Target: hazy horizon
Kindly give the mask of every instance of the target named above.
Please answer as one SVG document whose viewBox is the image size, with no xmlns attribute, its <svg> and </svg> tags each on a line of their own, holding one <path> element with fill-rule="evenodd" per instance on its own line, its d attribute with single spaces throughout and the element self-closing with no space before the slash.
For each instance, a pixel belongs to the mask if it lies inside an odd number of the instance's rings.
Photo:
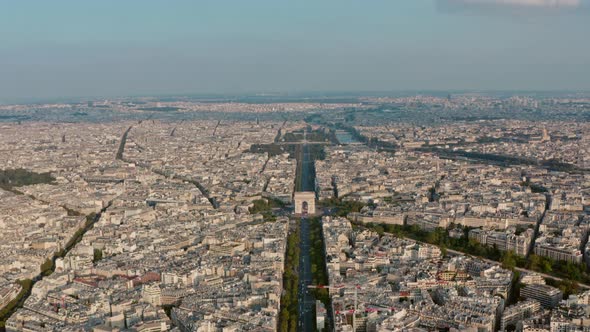
<svg viewBox="0 0 590 332">
<path fill-rule="evenodd" d="M 357 91 L 513 91 L 590 91 L 590 45 L 585 41 L 590 30 L 589 0 L 463 0 L 385 1 L 364 2 L 327 0 L 322 2 L 304 1 L 289 3 L 268 0 L 236 1 L 117 1 L 83 2 L 71 0 L 7 2 L 0 16 L 0 60 L 0 102 L 69 98 L 86 98 L 123 96 L 282 93 L 295 93 Z"/>
</svg>

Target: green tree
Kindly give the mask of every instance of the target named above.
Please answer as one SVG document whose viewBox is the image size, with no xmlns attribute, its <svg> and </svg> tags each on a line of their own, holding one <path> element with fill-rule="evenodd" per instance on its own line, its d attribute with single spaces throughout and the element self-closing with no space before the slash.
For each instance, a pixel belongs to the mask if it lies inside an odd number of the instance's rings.
<svg viewBox="0 0 590 332">
<path fill-rule="evenodd" d="M 506 269 L 513 270 L 516 266 L 516 259 L 515 254 L 511 251 L 507 251 L 503 254 L 501 262 L 502 263 L 502 267 Z"/>
<path fill-rule="evenodd" d="M 50 275 L 52 271 L 53 265 L 53 261 L 50 259 L 46 259 L 46 260 L 41 266 L 41 273 L 45 276 Z"/>
<path fill-rule="evenodd" d="M 93 258 L 93 262 L 95 263 L 101 260 L 102 260 L 103 256 L 103 251 L 99 249 L 94 249 Z"/>
</svg>

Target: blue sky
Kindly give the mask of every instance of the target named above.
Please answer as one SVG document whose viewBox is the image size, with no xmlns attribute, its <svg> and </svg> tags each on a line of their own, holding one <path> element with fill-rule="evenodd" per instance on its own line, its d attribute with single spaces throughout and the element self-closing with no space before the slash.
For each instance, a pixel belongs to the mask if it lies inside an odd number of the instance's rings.
<svg viewBox="0 0 590 332">
<path fill-rule="evenodd" d="M 302 0 L 295 1 L 277 0 L 95 0 L 0 0 L 0 101 L 27 98 L 172 94 L 331 91 L 387 91 L 429 89 L 441 90 L 462 89 L 491 90 L 590 90 L 590 12 L 587 0 Z"/>
</svg>

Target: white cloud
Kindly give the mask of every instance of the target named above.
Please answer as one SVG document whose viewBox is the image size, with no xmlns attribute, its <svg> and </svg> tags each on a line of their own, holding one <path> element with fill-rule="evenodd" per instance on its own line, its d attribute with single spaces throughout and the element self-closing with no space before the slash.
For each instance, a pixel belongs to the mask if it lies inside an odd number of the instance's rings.
<svg viewBox="0 0 590 332">
<path fill-rule="evenodd" d="M 437 10 L 443 13 L 469 13 L 487 15 L 515 15 L 519 16 L 538 15 L 553 15 L 590 14 L 590 0 L 435 0 Z"/>
<path fill-rule="evenodd" d="M 555 8 L 574 8 L 582 6 L 582 0 L 447 0 L 445 1 L 451 4 L 464 5 L 480 5 L 505 6 L 528 7 Z"/>
</svg>

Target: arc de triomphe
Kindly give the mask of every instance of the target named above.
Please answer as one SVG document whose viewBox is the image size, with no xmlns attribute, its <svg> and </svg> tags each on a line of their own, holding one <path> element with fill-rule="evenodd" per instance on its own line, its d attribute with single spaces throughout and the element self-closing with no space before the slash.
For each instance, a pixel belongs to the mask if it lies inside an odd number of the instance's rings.
<svg viewBox="0 0 590 332">
<path fill-rule="evenodd" d="M 315 192 L 295 192 L 294 196 L 295 208 L 295 214 L 305 214 L 303 213 L 311 214 L 315 214 Z"/>
</svg>

